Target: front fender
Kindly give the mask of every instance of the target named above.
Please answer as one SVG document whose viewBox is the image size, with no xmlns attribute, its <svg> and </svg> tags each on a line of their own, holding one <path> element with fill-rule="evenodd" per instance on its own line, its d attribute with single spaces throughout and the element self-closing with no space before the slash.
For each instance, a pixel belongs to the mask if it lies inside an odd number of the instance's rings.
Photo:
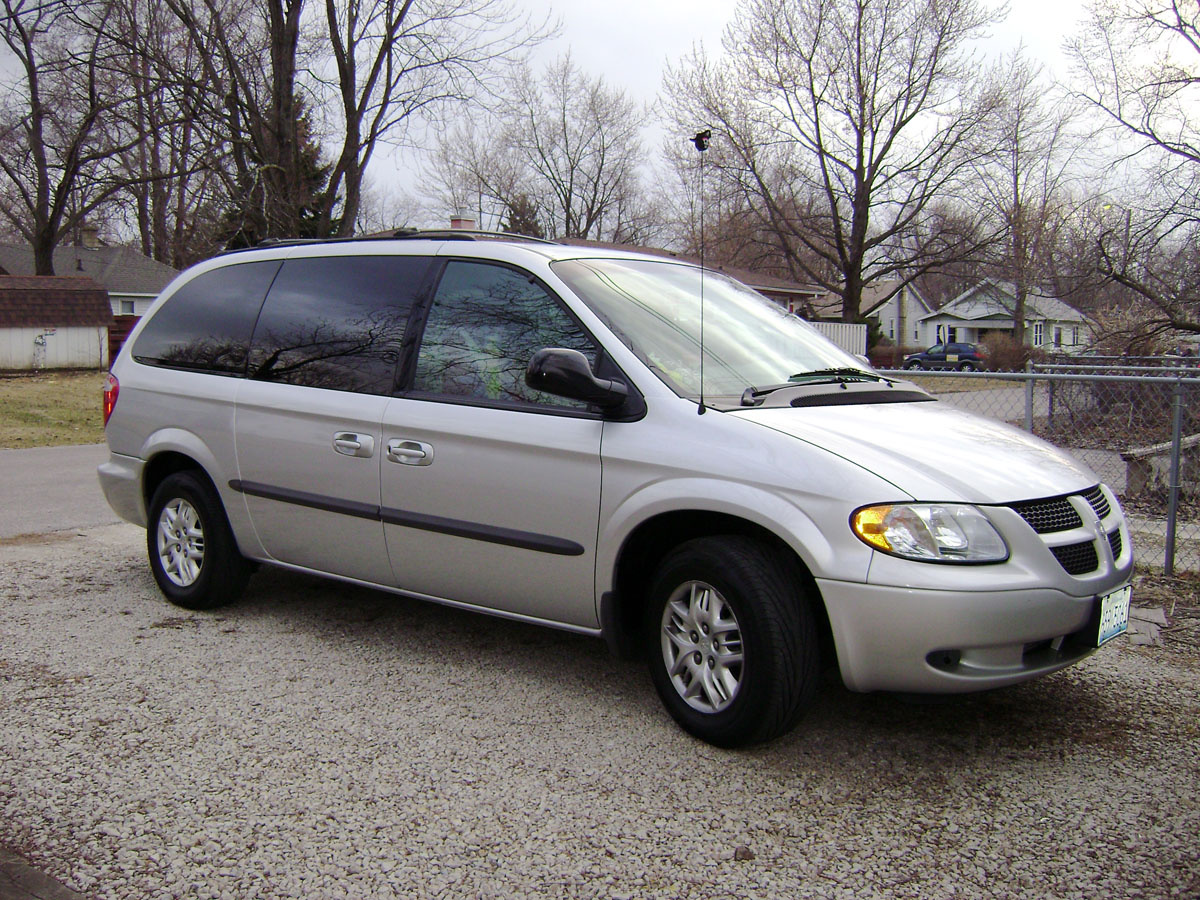
<svg viewBox="0 0 1200 900">
<path fill-rule="evenodd" d="M 804 509 L 785 494 L 723 479 L 689 477 L 663 480 L 646 485 L 624 498 L 602 518 L 597 551 L 597 597 L 614 589 L 617 564 L 626 542 L 638 527 L 659 515 L 689 511 L 718 513 L 748 521 L 775 535 L 791 548 L 815 577 L 828 577 L 835 571 L 841 580 L 865 582 L 872 552 L 851 534 L 847 524 L 843 534 L 819 527 L 815 519 L 836 523 L 846 522 L 845 501 L 832 498 L 804 497 Z"/>
</svg>

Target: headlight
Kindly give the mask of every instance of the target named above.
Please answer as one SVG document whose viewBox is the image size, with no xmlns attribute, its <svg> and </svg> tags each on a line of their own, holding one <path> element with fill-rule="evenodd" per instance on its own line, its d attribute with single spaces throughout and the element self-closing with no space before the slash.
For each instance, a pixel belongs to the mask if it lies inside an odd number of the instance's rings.
<svg viewBox="0 0 1200 900">
<path fill-rule="evenodd" d="M 851 517 L 851 526 L 855 534 L 868 545 L 889 554 L 913 560 L 950 563 L 979 563 L 1003 561 L 1008 558 L 1008 550 L 1003 540 L 989 521 L 975 507 L 959 504 L 886 504 L 859 509 Z"/>
</svg>

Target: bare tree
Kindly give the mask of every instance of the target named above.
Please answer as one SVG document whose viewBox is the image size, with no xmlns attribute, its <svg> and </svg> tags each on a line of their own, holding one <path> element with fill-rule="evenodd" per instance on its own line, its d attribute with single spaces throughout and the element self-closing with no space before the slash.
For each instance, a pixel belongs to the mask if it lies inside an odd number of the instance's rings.
<svg viewBox="0 0 1200 900">
<path fill-rule="evenodd" d="M 157 0 L 119 0 L 109 24 L 113 38 L 123 56 L 127 82 L 135 87 L 129 113 L 130 127 L 145 138 L 122 155 L 128 186 L 115 197 L 110 215 L 123 219 L 145 255 L 181 269 L 221 248 L 213 242 L 222 210 L 228 207 L 227 179 L 228 147 L 220 132 L 204 125 L 205 74 L 198 58 L 199 51 L 175 16 Z"/>
<path fill-rule="evenodd" d="M 549 225 L 542 208 L 543 193 L 534 183 L 522 160 L 505 136 L 505 117 L 498 111 L 479 111 L 477 115 L 472 107 L 470 117 L 458 120 L 438 140 L 428 173 L 429 192 L 432 200 L 444 211 L 470 213 L 480 227 L 489 230 L 500 230 L 511 203 L 522 196 L 534 209 L 534 218 L 543 234 Z"/>
<path fill-rule="evenodd" d="M 1031 291 L 1048 282 L 1054 272 L 1059 226 L 1072 215 L 1071 188 L 1079 176 L 1086 136 L 1075 129 L 1075 110 L 1054 92 L 1040 65 L 1035 64 L 1019 49 L 1002 59 L 986 76 L 990 113 L 979 132 L 979 148 L 973 181 L 1001 239 L 996 244 L 991 268 L 1014 286 L 1013 336 L 1018 345 L 1025 342 L 1025 303 Z"/>
<path fill-rule="evenodd" d="M 321 30 L 331 46 L 334 77 L 325 79 L 325 86 L 337 96 L 341 115 L 340 150 L 332 167 L 318 228 L 321 233 L 350 234 L 358 211 L 363 175 L 381 141 L 399 141 L 413 120 L 422 120 L 447 104 L 460 103 L 482 93 L 490 95 L 503 68 L 548 34 L 547 29 L 518 14 L 509 0 L 459 0 L 419 3 L 408 0 L 326 0 Z M 345 190 L 340 224 L 334 225 L 335 198 Z"/>
<path fill-rule="evenodd" d="M 198 51 L 199 74 L 187 69 L 178 71 L 178 79 L 201 90 L 202 120 L 228 143 L 230 160 L 228 193 L 238 207 L 231 225 L 232 243 L 254 243 L 266 237 L 296 237 L 305 232 L 305 220 L 314 220 L 325 178 L 302 101 L 298 96 L 299 48 L 304 0 L 267 0 L 263 3 L 236 0 L 164 0 Z"/>
<path fill-rule="evenodd" d="M 635 241 L 639 226 L 637 222 L 638 165 L 643 153 L 640 138 L 641 115 L 634 101 L 621 91 L 607 86 L 602 77 L 588 77 L 566 55 L 548 66 L 541 80 L 523 74 L 514 85 L 516 94 L 505 135 L 541 189 L 544 210 L 549 219 L 547 232 L 557 236 Z"/>
<path fill-rule="evenodd" d="M 144 134 L 129 126 L 128 109 L 140 94 L 123 77 L 120 54 L 109 38 L 107 24 L 114 14 L 114 2 L 105 0 L 83 6 L 39 0 L 0 0 L 0 36 L 16 64 L 16 74 L 8 81 L 0 114 L 0 172 L 5 183 L 0 191 L 0 214 L 33 248 L 36 275 L 53 275 L 53 251 L 63 238 L 128 184 L 117 157 L 141 143 Z"/>
<path fill-rule="evenodd" d="M 719 67 L 700 50 L 667 73 L 667 90 L 680 131 L 688 123 L 712 126 L 715 146 L 724 141 L 731 151 L 721 173 L 739 186 L 766 226 L 780 234 L 779 247 L 808 277 L 841 295 L 843 320 L 858 319 L 863 286 L 884 279 L 911 280 L 943 263 L 946 247 L 926 245 L 922 223 L 934 201 L 956 187 L 971 161 L 969 137 L 978 129 L 987 111 L 964 90 L 971 72 L 965 48 L 996 16 L 978 0 L 815 0 L 799 4 L 784 0 L 742 0 L 724 39 L 727 60 Z M 960 255 L 976 248 L 965 246 L 953 250 Z"/>
<path fill-rule="evenodd" d="M 567 55 L 550 64 L 539 79 L 523 68 L 509 82 L 509 98 L 490 112 L 472 109 L 472 121 L 456 125 L 440 142 L 432 167 L 436 194 L 453 208 L 474 210 L 480 222 L 498 226 L 513 215 L 514 204 L 520 203 L 524 220 L 534 213 L 539 231 L 551 236 L 639 243 L 660 233 L 658 217 L 651 215 L 638 172 L 643 155 L 640 135 L 642 118 L 635 102 L 621 91 L 608 87 L 602 77 L 589 77 Z"/>
<path fill-rule="evenodd" d="M 1154 311 L 1152 326 L 1162 331 L 1178 330 L 1200 333 L 1200 260 L 1195 249 L 1200 241 L 1200 120 L 1196 111 L 1200 88 L 1200 4 L 1173 0 L 1153 4 L 1123 0 L 1099 0 L 1091 6 L 1088 24 L 1070 49 L 1075 63 L 1075 95 L 1106 118 L 1118 135 L 1119 158 L 1114 165 L 1138 177 L 1137 195 L 1118 198 L 1113 204 L 1115 214 L 1096 242 L 1100 269 L 1105 276 L 1147 302 Z"/>
<path fill-rule="evenodd" d="M 425 122 L 442 108 L 488 90 L 507 62 L 519 58 L 525 46 L 542 38 L 547 31 L 516 11 L 511 0 L 330 0 L 320 4 L 296 0 L 268 0 L 263 5 L 237 0 L 165 0 L 198 46 L 206 50 L 205 77 L 211 120 L 220 122 L 228 135 L 235 185 L 232 193 L 242 199 L 250 240 L 268 236 L 343 235 L 351 233 L 357 220 L 365 175 L 381 142 L 402 143 L 409 125 Z M 324 146 L 334 147 L 332 160 L 321 154 Z"/>
</svg>

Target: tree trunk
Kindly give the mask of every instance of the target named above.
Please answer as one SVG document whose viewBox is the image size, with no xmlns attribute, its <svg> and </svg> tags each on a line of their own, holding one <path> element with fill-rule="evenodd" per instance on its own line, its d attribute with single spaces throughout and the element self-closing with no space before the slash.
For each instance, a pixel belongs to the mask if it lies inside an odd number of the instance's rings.
<svg viewBox="0 0 1200 900">
<path fill-rule="evenodd" d="M 34 236 L 32 244 L 34 259 L 35 276 L 54 276 L 53 253 L 57 243 L 57 238 L 51 229 L 41 229 Z"/>
</svg>

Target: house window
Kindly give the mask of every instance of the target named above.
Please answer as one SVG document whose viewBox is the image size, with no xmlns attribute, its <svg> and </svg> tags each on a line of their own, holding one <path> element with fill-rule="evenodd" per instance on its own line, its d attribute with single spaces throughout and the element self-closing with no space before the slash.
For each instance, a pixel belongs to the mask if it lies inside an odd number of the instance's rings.
<svg viewBox="0 0 1200 900">
<path fill-rule="evenodd" d="M 1057 326 L 1053 328 L 1054 342 L 1054 347 L 1062 347 L 1062 328 Z"/>
<path fill-rule="evenodd" d="M 895 335 L 895 320 L 889 320 L 889 331 L 888 335 L 890 339 L 894 339 Z"/>
<path fill-rule="evenodd" d="M 135 315 L 135 305 L 133 300 L 119 300 L 119 315 Z"/>
<path fill-rule="evenodd" d="M 1078 326 L 1073 326 L 1071 333 L 1071 344 L 1076 347 L 1079 343 L 1079 330 Z"/>
<path fill-rule="evenodd" d="M 958 331 L 957 327 L 947 327 L 947 342 L 957 342 L 958 338 Z"/>
<path fill-rule="evenodd" d="M 1033 346 L 1041 346 L 1044 340 L 1044 322 L 1036 322 L 1033 326 Z"/>
</svg>

